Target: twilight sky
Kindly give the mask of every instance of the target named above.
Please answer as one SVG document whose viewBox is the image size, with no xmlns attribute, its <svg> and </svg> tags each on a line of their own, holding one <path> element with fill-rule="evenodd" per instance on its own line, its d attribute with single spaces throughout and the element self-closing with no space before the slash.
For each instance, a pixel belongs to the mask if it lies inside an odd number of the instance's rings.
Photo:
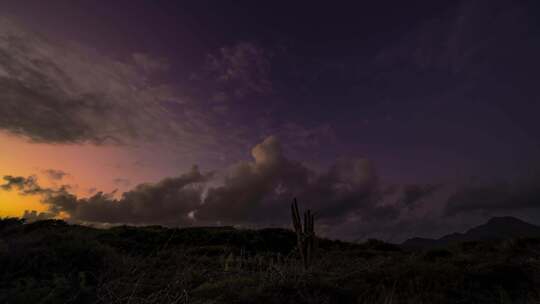
<svg viewBox="0 0 540 304">
<path fill-rule="evenodd" d="M 315 4 L 311 2 L 280 3 L 257 1 L 108 1 L 29 1 L 1 0 L 0 5 L 0 178 L 0 216 L 57 217 L 80 223 L 103 224 L 159 224 L 171 226 L 229 224 L 252 227 L 289 225 L 288 204 L 296 196 L 302 206 L 318 210 L 318 231 L 327 236 L 354 240 L 373 237 L 396 242 L 412 236 L 435 236 L 464 229 L 495 215 L 513 215 L 540 225 L 540 75 L 540 4 L 534 0 L 390 1 Z"/>
</svg>

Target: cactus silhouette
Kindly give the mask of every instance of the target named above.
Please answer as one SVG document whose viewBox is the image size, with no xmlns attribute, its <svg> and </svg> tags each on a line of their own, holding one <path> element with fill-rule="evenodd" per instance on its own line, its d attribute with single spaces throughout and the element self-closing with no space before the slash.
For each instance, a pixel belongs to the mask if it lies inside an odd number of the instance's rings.
<svg viewBox="0 0 540 304">
<path fill-rule="evenodd" d="M 307 270 L 310 266 L 313 260 L 315 247 L 314 217 L 314 215 L 309 208 L 304 214 L 304 222 L 302 227 L 302 225 L 298 204 L 295 197 L 291 206 L 292 218 L 293 226 L 297 236 L 297 245 L 302 261 L 304 269 Z"/>
</svg>

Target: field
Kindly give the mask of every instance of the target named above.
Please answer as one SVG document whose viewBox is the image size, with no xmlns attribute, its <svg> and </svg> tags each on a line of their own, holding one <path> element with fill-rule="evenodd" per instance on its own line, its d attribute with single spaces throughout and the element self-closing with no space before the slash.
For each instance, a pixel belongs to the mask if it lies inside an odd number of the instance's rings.
<svg viewBox="0 0 540 304">
<path fill-rule="evenodd" d="M 0 219 L 0 303 L 459 303 L 540 303 L 540 239 L 510 239 L 501 241 L 456 243 L 444 248 L 425 250 L 406 250 L 397 245 L 372 240 L 359 244 L 322 239 L 317 239 L 314 263 L 304 271 L 296 249 L 296 236 L 291 230 L 279 229 L 246 230 L 229 227 L 209 227 L 170 229 L 158 226 L 140 227 L 123 226 L 107 229 L 99 229 L 69 224 L 56 220 L 41 221 L 27 224 L 17 219 Z"/>
</svg>

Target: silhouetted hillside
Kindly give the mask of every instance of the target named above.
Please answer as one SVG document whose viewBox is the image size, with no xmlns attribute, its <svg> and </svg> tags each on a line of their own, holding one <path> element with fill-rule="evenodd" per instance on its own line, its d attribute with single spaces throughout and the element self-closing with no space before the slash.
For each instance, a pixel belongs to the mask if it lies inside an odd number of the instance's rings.
<svg viewBox="0 0 540 304">
<path fill-rule="evenodd" d="M 106 229 L 98 229 L 70 224 L 57 220 L 49 220 L 30 223 L 11 218 L 0 221 L 0 303 L 246 303 L 529 303 L 538 303 L 540 296 L 540 239 L 512 239 L 507 241 L 469 242 L 462 245 L 432 250 L 407 252 L 396 245 L 374 240 L 358 244 L 322 239 L 317 239 L 313 264 L 305 271 L 296 246 L 296 236 L 292 231 L 284 229 L 270 229 L 252 230 L 229 227 L 205 227 L 174 229 L 157 226 L 138 227 L 122 226 Z M 525 226 L 507 219 L 496 219 L 483 226 L 471 230 L 473 235 L 492 236 L 484 231 L 499 231 L 487 228 L 510 224 L 518 232 Z"/>
<path fill-rule="evenodd" d="M 455 233 L 444 236 L 438 239 L 418 238 L 413 238 L 406 241 L 402 244 L 403 247 L 408 248 L 421 248 L 440 247 L 445 246 L 451 243 L 473 241 L 483 241 L 516 238 L 527 238 L 540 237 L 540 227 L 528 223 L 513 217 L 494 217 L 484 224 L 470 229 L 464 233 Z"/>
</svg>

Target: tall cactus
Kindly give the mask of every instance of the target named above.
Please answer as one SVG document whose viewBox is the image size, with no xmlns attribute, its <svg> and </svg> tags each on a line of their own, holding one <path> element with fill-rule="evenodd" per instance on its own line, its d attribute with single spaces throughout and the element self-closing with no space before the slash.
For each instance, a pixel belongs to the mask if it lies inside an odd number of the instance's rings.
<svg viewBox="0 0 540 304">
<path fill-rule="evenodd" d="M 314 256 L 315 243 L 314 220 L 314 214 L 308 209 L 304 214 L 304 219 L 303 228 L 300 216 L 296 197 L 291 205 L 292 218 L 293 226 L 295 230 L 297 237 L 297 245 L 303 264 L 305 270 L 307 270 L 311 264 Z"/>
</svg>

